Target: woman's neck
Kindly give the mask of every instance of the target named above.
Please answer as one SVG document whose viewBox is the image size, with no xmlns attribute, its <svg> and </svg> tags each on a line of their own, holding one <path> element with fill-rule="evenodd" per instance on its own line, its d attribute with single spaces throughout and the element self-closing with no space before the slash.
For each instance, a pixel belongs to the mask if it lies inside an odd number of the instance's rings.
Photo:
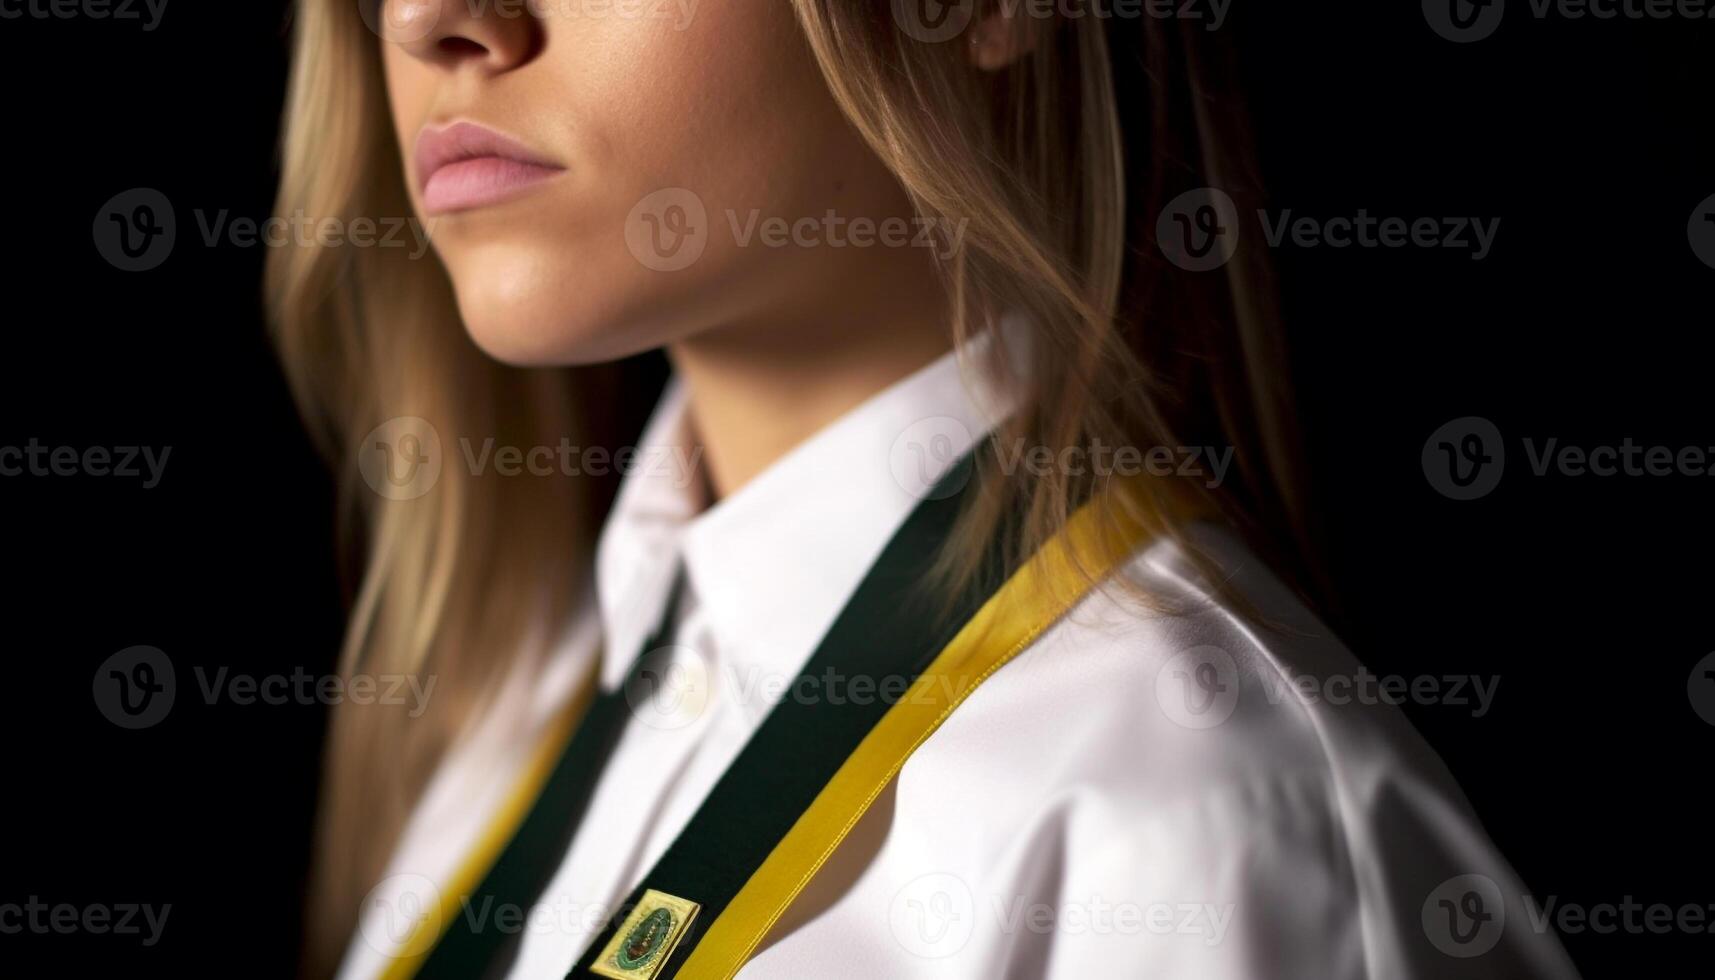
<svg viewBox="0 0 1715 980">
<path fill-rule="evenodd" d="M 878 298 L 895 302 L 859 304 L 830 303 L 827 312 L 755 326 L 714 329 L 670 346 L 668 352 L 675 369 L 687 386 L 692 425 L 706 464 L 708 485 L 715 501 L 730 495 L 807 438 L 879 392 L 951 350 L 946 304 L 936 288 L 926 296 L 920 292 L 916 302 L 896 302 L 910 297 L 904 291 Z"/>
</svg>

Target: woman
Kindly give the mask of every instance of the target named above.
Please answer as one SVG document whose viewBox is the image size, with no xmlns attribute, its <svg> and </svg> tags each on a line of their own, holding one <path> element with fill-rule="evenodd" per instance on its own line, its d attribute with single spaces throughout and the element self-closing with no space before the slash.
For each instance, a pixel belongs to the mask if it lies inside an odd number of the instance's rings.
<svg viewBox="0 0 1715 980">
<path fill-rule="evenodd" d="M 363 573 L 343 658 L 348 673 L 432 677 L 439 696 L 421 713 L 343 704 L 333 720 L 312 907 L 310 971 L 346 977 L 1303 976 L 1572 976 L 1553 936 L 1531 928 L 1521 887 L 1487 842 L 1444 769 L 1391 707 L 1305 696 L 1360 671 L 1307 607 L 1316 585 L 1265 267 L 1224 234 L 1252 190 L 1241 113 L 1206 25 L 1063 4 L 712 0 L 689 4 L 307 1 L 299 12 L 280 210 L 342 219 L 414 216 L 432 235 L 434 255 L 312 245 L 273 256 L 269 297 L 282 355 L 313 426 L 352 481 Z M 661 390 L 629 355 L 663 348 L 673 375 Z M 646 427 L 625 409 L 661 391 Z"/>
</svg>

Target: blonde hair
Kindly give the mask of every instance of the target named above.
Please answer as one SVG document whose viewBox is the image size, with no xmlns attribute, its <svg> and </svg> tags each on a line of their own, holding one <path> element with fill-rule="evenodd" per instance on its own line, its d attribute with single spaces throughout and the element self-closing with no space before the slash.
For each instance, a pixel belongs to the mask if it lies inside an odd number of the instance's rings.
<svg viewBox="0 0 1715 980">
<path fill-rule="evenodd" d="M 1034 42 L 1018 63 L 995 73 L 973 71 L 962 46 L 917 42 L 871 0 L 792 0 L 805 37 L 836 101 L 926 217 L 968 219 L 966 234 L 942 267 L 961 341 L 1005 309 L 1025 312 L 1033 333 L 1027 397 L 998 437 L 1033 446 L 1233 446 L 1237 478 L 1218 488 L 1170 480 L 1125 503 L 1175 534 L 1183 496 L 1220 513 L 1288 573 L 1307 533 L 1267 267 L 1242 248 L 1219 272 L 1182 272 L 1153 247 L 1155 215 L 1180 190 L 1218 186 L 1242 202 L 1255 196 L 1239 104 L 1223 86 L 1230 69 L 1201 27 L 1168 20 L 1067 17 L 1028 24 Z M 442 754 L 505 670 L 541 653 L 580 591 L 611 488 L 581 480 L 478 480 L 449 466 L 425 496 L 400 502 L 361 490 L 354 461 L 360 438 L 391 417 L 418 416 L 444 434 L 484 433 L 511 445 L 600 444 L 636 421 L 612 416 L 623 366 L 533 370 L 504 367 L 480 353 L 461 327 L 443 268 L 390 250 L 308 246 L 276 250 L 267 269 L 267 300 L 280 356 L 313 433 L 339 469 L 351 551 L 362 563 L 340 665 L 343 672 L 435 675 L 440 695 L 422 717 L 343 704 L 333 711 L 307 927 L 309 972 L 330 973 L 411 807 Z M 307 0 L 298 9 L 277 212 L 343 218 L 411 215 L 389 126 L 376 40 L 349 1 Z M 989 465 L 937 572 L 949 583 L 969 580 L 986 539 L 1002 533 L 1015 553 L 1029 553 L 1098 488 L 1096 475 L 1006 473 Z M 978 18 L 999 2 L 981 0 Z"/>
</svg>

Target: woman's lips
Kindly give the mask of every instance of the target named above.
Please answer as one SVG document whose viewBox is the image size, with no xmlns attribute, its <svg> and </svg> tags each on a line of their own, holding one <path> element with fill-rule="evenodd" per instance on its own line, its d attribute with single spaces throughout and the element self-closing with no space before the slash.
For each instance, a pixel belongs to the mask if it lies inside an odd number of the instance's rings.
<svg viewBox="0 0 1715 980">
<path fill-rule="evenodd" d="M 415 150 L 415 160 L 424 211 L 433 214 L 472 209 L 494 204 L 516 197 L 538 184 L 564 172 L 564 168 L 509 137 L 471 122 L 459 122 L 440 129 L 426 128 L 419 134 Z"/>
<path fill-rule="evenodd" d="M 516 196 L 530 187 L 563 172 L 560 168 L 547 167 L 498 156 L 484 156 L 443 165 L 431 174 L 422 189 L 423 206 L 428 213 L 442 213 L 475 208 L 497 203 Z"/>
</svg>

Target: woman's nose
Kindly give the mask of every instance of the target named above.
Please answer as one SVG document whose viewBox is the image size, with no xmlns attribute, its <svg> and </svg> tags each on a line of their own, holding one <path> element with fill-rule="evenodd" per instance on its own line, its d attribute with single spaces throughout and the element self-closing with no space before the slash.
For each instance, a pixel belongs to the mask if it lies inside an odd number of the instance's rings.
<svg viewBox="0 0 1715 980">
<path fill-rule="evenodd" d="M 381 0 L 379 31 L 384 39 L 396 44 L 418 60 L 443 69 L 452 70 L 473 66 L 492 74 L 512 70 L 529 61 L 541 45 L 542 26 L 529 4 L 520 0 Z"/>
</svg>

